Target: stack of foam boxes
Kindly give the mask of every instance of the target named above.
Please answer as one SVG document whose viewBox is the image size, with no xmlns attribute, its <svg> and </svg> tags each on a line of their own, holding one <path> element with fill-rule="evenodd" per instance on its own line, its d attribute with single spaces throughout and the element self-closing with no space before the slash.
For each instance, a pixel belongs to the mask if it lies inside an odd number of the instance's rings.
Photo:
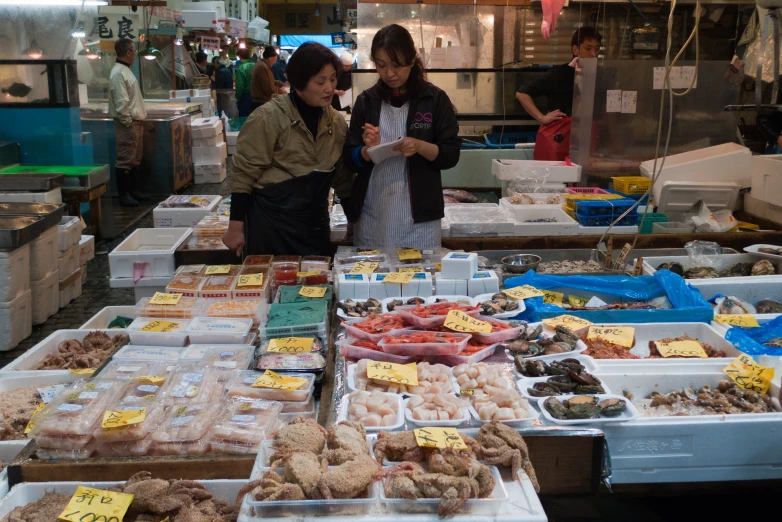
<svg viewBox="0 0 782 522">
<path fill-rule="evenodd" d="M 59 272 L 58 257 L 59 227 L 55 225 L 45 231 L 36 239 L 30 243 L 30 274 L 32 325 L 43 324 L 48 318 L 57 313 L 60 307 L 59 294 Z"/>
<path fill-rule="evenodd" d="M 86 263 L 94 258 L 95 250 L 94 236 L 81 235 L 79 243 L 79 263 L 81 271 L 82 288 L 87 283 L 87 270 Z"/>
<path fill-rule="evenodd" d="M 58 226 L 59 274 L 59 304 L 60 308 L 67 306 L 71 301 L 82 295 L 82 281 L 80 259 L 80 244 L 82 226 L 80 217 L 64 216 Z"/>
<path fill-rule="evenodd" d="M 194 184 L 219 183 L 226 179 L 227 175 L 226 163 L 227 164 L 228 147 L 224 139 L 222 119 L 216 117 L 194 119 L 191 123 L 191 127 L 193 139 Z"/>
<path fill-rule="evenodd" d="M 451 252 L 442 258 L 441 266 L 443 270 L 436 275 L 435 279 L 437 295 L 466 295 L 473 297 L 488 293 L 497 293 L 499 289 L 499 279 L 496 273 L 490 270 L 478 271 L 477 253 Z"/>
<path fill-rule="evenodd" d="M 12 349 L 32 333 L 32 321 L 30 275 L 30 245 L 28 244 L 15 250 L 6 252 L 0 252 L 0 350 L 4 351 Z"/>
<path fill-rule="evenodd" d="M 207 116 L 211 116 L 215 114 L 215 109 L 216 103 L 213 95 L 217 95 L 210 89 L 189 89 L 185 90 L 169 90 L 169 101 L 176 103 L 196 103 L 200 104 L 202 113 Z"/>
<path fill-rule="evenodd" d="M 239 131 L 226 131 L 226 140 L 228 147 L 228 156 L 232 156 L 236 154 L 236 146 L 238 138 Z"/>
</svg>

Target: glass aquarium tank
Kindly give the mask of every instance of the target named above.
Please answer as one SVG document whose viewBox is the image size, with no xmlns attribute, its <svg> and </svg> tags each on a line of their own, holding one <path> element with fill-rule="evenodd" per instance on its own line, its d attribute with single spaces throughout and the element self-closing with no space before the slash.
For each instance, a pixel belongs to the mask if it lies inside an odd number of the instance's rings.
<svg viewBox="0 0 782 522">
<path fill-rule="evenodd" d="M 75 60 L 0 60 L 0 108 L 24 108 L 79 107 L 78 80 Z"/>
</svg>

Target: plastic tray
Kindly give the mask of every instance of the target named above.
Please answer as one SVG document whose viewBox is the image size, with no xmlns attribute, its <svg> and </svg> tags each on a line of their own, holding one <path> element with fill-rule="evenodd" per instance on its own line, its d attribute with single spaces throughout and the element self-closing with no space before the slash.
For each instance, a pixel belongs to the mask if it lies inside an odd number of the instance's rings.
<svg viewBox="0 0 782 522">
<path fill-rule="evenodd" d="M 268 267 L 272 265 L 273 256 L 269 255 L 253 255 L 245 257 L 244 264 L 245 265 L 267 266 Z"/>
<path fill-rule="evenodd" d="M 269 369 L 275 372 L 310 373 L 314 374 L 318 383 L 321 379 L 327 363 L 326 359 L 323 354 L 316 352 L 309 353 L 284 354 L 278 353 L 269 353 L 259 356 L 256 367 L 260 372 Z"/>
<path fill-rule="evenodd" d="M 197 317 L 192 320 L 187 328 L 187 333 L 192 344 L 239 344 L 243 343 L 252 326 L 253 321 L 249 318 L 219 318 Z"/>
<path fill-rule="evenodd" d="M 626 411 L 616 417 L 601 417 L 593 419 L 556 419 L 547 411 L 543 405 L 544 401 L 549 397 L 538 398 L 538 406 L 544 418 L 547 422 L 559 425 L 593 425 L 619 423 L 631 421 L 640 417 L 640 413 L 633 403 L 620 395 L 602 394 L 594 395 L 599 401 L 616 398 L 620 399 L 626 403 L 627 407 Z M 566 400 L 573 397 L 572 395 L 568 396 L 561 395 L 553 397 L 560 401 Z"/>
<path fill-rule="evenodd" d="M 504 424 L 515 427 L 527 425 L 531 425 L 537 421 L 541 414 L 533 407 L 532 402 L 523 397 L 521 397 L 528 401 L 527 410 L 530 415 L 529 417 L 521 419 L 499 421 Z M 481 419 L 478 413 L 471 404 L 469 408 L 470 413 L 474 421 L 480 425 L 490 422 Z"/>
<path fill-rule="evenodd" d="M 196 276 L 185 274 L 174 275 L 174 277 L 166 287 L 166 293 L 179 293 L 186 297 L 199 297 L 201 287 L 205 280 L 202 276 Z"/>
<path fill-rule="evenodd" d="M 579 213 L 576 213 L 576 219 L 581 225 L 589 227 L 605 227 L 609 226 L 621 215 L 622 211 L 613 216 L 609 215 L 587 215 Z M 616 222 L 615 226 L 636 226 L 640 215 L 634 212 L 620 219 Z"/>
<path fill-rule="evenodd" d="M 262 399 L 271 401 L 292 402 L 305 402 L 310 399 L 314 388 L 315 378 L 315 374 L 282 372 L 275 372 L 281 375 L 287 375 L 307 379 L 307 382 L 300 388 L 296 390 L 280 390 L 268 388 L 257 388 L 250 386 L 263 374 L 253 371 L 244 371 L 242 372 L 236 372 L 226 386 L 226 390 L 229 397 L 245 397 L 251 399 Z"/>
<path fill-rule="evenodd" d="M 408 324 L 419 328 L 428 329 L 440 328 L 445 323 L 446 315 L 423 318 L 410 313 L 409 311 L 417 307 L 411 306 L 403 306 L 395 308 Z M 472 317 L 476 317 L 480 314 L 480 310 L 470 310 L 463 313 Z"/>
<path fill-rule="evenodd" d="M 259 329 L 259 333 L 263 339 L 270 338 L 288 336 L 294 336 L 298 334 L 314 334 L 324 338 L 327 334 L 328 330 L 327 318 L 328 314 L 328 308 L 327 303 L 323 300 L 319 300 L 311 303 L 290 303 L 284 304 L 276 303 L 270 306 L 268 315 L 264 322 L 264 326 Z M 267 326 L 269 318 L 274 314 L 288 307 L 296 308 L 302 305 L 317 308 L 316 312 L 322 312 L 322 320 L 309 324 L 293 324 L 274 326 Z"/>
<path fill-rule="evenodd" d="M 517 300 L 518 308 L 512 311 L 496 314 L 490 316 L 482 314 L 477 318 L 481 320 L 489 317 L 496 319 L 506 319 L 514 317 L 525 311 L 526 307 L 524 300 Z M 476 296 L 473 300 L 474 305 L 478 306 L 485 301 L 491 300 L 494 294 L 488 293 Z"/>
<path fill-rule="evenodd" d="M 222 408 L 222 404 L 210 404 L 206 402 L 194 402 L 188 405 L 177 405 L 165 403 L 169 407 L 157 426 L 151 431 L 150 436 L 156 445 L 180 444 L 184 442 L 200 441 L 205 437 Z"/>
<path fill-rule="evenodd" d="M 469 405 L 464 411 L 464 415 L 462 418 L 448 421 L 425 421 L 413 419 L 411 410 L 407 409 L 407 404 L 410 399 L 406 398 L 403 403 L 404 417 L 406 422 L 419 427 L 455 427 L 465 423 L 469 423 L 471 416 L 469 409 Z"/>
<path fill-rule="evenodd" d="M 191 319 L 199 315 L 203 307 L 203 301 L 193 297 L 182 297 L 176 305 L 153 305 L 149 303 L 151 298 L 143 298 L 136 304 L 135 311 L 136 317 L 141 317 L 164 318 L 169 319 L 173 318 L 182 319 Z"/>
<path fill-rule="evenodd" d="M 162 318 L 155 318 L 139 317 L 128 326 L 127 330 L 132 344 L 136 345 L 151 346 L 161 346 L 184 347 L 187 342 L 188 335 L 186 331 L 191 321 L 187 320 L 175 321 L 168 321 Z M 147 332 L 141 330 L 151 323 L 157 321 L 165 321 L 176 325 L 170 332 Z"/>
<path fill-rule="evenodd" d="M 389 353 L 394 355 L 409 356 L 451 355 L 455 355 L 462 352 L 471 338 L 471 334 L 467 334 L 451 333 L 451 335 L 460 340 L 454 343 L 428 343 L 394 344 L 388 344 L 385 337 L 395 337 L 401 335 L 408 335 L 414 332 L 408 331 L 395 331 L 385 335 L 383 340 L 378 343 L 385 353 Z"/>
<path fill-rule="evenodd" d="M 457 366 L 461 364 L 474 364 L 490 357 L 493 355 L 497 347 L 501 345 L 501 343 L 494 343 L 479 351 L 468 355 L 464 355 L 460 354 L 456 355 L 450 355 L 431 357 L 426 357 L 430 362 L 443 364 L 449 366 Z"/>
<path fill-rule="evenodd" d="M 379 343 L 386 334 L 393 330 L 383 333 L 374 334 L 366 332 L 354 326 L 353 325 L 359 322 L 367 320 L 369 318 L 356 318 L 358 319 L 343 321 L 342 326 L 346 329 L 347 334 L 358 339 L 371 341 L 377 343 Z"/>
<path fill-rule="evenodd" d="M 161 363 L 157 361 L 151 361 L 125 360 L 120 359 L 111 361 L 102 368 L 97 377 L 100 379 L 121 381 L 125 383 L 129 382 L 132 378 L 142 376 L 154 375 L 162 371 Z"/>
<path fill-rule="evenodd" d="M 211 300 L 206 302 L 199 315 L 206 317 L 233 318 L 249 318 L 253 320 L 253 325 L 259 325 L 267 306 L 266 299 L 250 299 L 242 300 L 232 299 L 226 300 Z"/>
<path fill-rule="evenodd" d="M 210 444 L 214 445 L 216 443 L 234 447 L 235 453 L 256 453 L 262 440 L 277 427 L 277 419 L 282 409 L 282 403 L 273 401 L 256 400 L 254 401 L 236 401 L 220 413 L 211 429 L 210 438 Z"/>
<path fill-rule="evenodd" d="M 568 194 L 609 194 L 610 192 L 604 189 L 596 187 L 569 187 L 566 189 Z"/>
<path fill-rule="evenodd" d="M 90 442 L 93 430 L 109 404 L 117 397 L 123 387 L 121 383 L 101 380 L 85 382 L 60 394 L 46 406 L 40 414 L 41 418 L 31 435 L 36 438 L 40 447 L 46 447 L 54 449 L 62 449 L 44 442 L 43 438 L 52 439 L 47 442 L 56 442 L 60 441 L 72 448 L 83 449 Z"/>
<path fill-rule="evenodd" d="M 395 355 L 362 347 L 354 346 L 353 343 L 359 339 L 348 338 L 335 342 L 339 350 L 343 357 L 357 359 L 368 359 L 382 362 L 386 362 L 402 364 L 406 364 L 413 361 L 414 357 L 403 356 Z"/>
<path fill-rule="evenodd" d="M 495 332 L 485 333 L 473 332 L 471 335 L 478 341 L 483 344 L 493 344 L 498 343 L 512 339 L 518 336 L 522 327 L 521 325 L 514 327 L 505 321 L 500 320 L 492 317 L 481 317 L 480 320 L 494 324 L 502 324 L 511 326 L 511 328 Z"/>
<path fill-rule="evenodd" d="M 178 361 L 184 349 L 181 347 L 153 347 L 129 345 L 122 348 L 115 353 L 112 358 L 113 361 L 152 361 L 164 363 L 172 363 Z"/>
<path fill-rule="evenodd" d="M 426 304 L 433 304 L 444 301 L 451 302 L 455 302 L 471 306 L 475 306 L 474 298 L 469 296 L 463 295 L 458 296 L 456 295 L 434 295 L 426 298 Z M 404 306 L 415 306 L 413 305 L 401 305 Z"/>
<path fill-rule="evenodd" d="M 402 396 L 397 394 L 385 393 L 385 395 L 393 397 L 397 404 L 397 420 L 395 424 L 390 426 L 364 426 L 367 432 L 384 431 L 393 431 L 399 429 L 404 425 L 405 421 L 404 409 L 402 401 Z M 342 397 L 338 421 L 347 421 L 348 419 L 349 395 L 347 394 Z"/>
<path fill-rule="evenodd" d="M 120 316 L 131 319 L 135 318 L 135 310 L 134 306 L 109 306 L 104 308 L 93 316 L 78 329 L 87 330 L 106 329 L 113 320 Z"/>
<path fill-rule="evenodd" d="M 255 348 L 250 346 L 237 345 L 228 349 L 220 347 L 211 348 L 206 351 L 203 358 L 198 366 L 206 368 L 214 368 L 220 370 L 245 370 L 249 369 L 255 354 Z"/>
<path fill-rule="evenodd" d="M 166 386 L 162 394 L 162 398 L 173 405 L 188 405 L 203 402 L 209 403 L 222 397 L 223 387 L 219 383 L 219 377 L 220 371 L 215 369 L 198 367 L 194 368 L 182 367 L 173 371 L 166 382 Z"/>
<path fill-rule="evenodd" d="M 520 394 L 529 401 L 537 403 L 539 397 L 533 396 L 528 393 L 528 388 L 532 388 L 535 383 L 545 382 L 553 376 L 545 376 L 543 377 L 535 377 L 531 378 L 527 377 L 523 377 L 516 382 L 516 386 Z M 605 394 L 611 394 L 612 392 L 605 383 L 598 379 L 603 387 Z M 591 394 L 574 394 L 562 394 L 563 396 L 572 397 L 576 395 L 593 395 Z"/>
<path fill-rule="evenodd" d="M 356 378 L 355 374 L 357 366 L 357 364 L 347 364 L 347 386 L 350 391 L 358 391 L 356 387 Z M 448 368 L 451 373 L 449 375 L 453 389 L 453 391 L 447 393 L 459 393 L 459 388 L 455 378 L 453 377 L 452 372 L 452 368 Z M 408 392 L 404 392 L 399 395 L 405 396 L 416 395 Z"/>
<path fill-rule="evenodd" d="M 547 364 L 551 364 L 551 362 L 570 358 L 578 360 L 585 368 L 586 371 L 594 375 L 598 371 L 599 367 L 596 360 L 589 356 L 578 354 L 557 354 L 559 357 L 553 359 L 549 359 L 545 361 Z M 514 364 L 514 370 L 515 374 L 523 379 L 529 379 L 532 377 L 525 377 L 516 369 Z"/>
<path fill-rule="evenodd" d="M 625 194 L 644 194 L 651 187 L 651 179 L 640 176 L 623 176 L 621 177 L 612 177 L 614 188 L 617 192 Z"/>
</svg>

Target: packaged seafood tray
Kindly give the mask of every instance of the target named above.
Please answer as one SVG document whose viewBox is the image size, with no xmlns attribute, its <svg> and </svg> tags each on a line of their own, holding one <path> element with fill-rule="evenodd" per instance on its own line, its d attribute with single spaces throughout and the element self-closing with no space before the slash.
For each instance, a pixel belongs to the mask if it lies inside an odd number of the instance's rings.
<svg viewBox="0 0 782 522">
<path fill-rule="evenodd" d="M 507 410 L 508 415 L 524 415 L 520 418 L 517 417 L 513 419 L 501 418 L 499 422 L 515 427 L 534 425 L 541 415 L 527 399 L 523 397 L 513 388 L 511 396 L 515 395 L 515 400 L 519 402 L 522 413 L 518 413 L 510 408 L 502 407 L 498 409 L 498 405 L 496 400 L 488 397 L 484 403 L 496 411 L 490 415 L 498 415 L 503 410 Z M 481 425 L 491 421 L 480 416 L 483 411 L 482 404 L 475 404 L 482 398 L 480 394 L 476 394 L 471 397 L 471 404 L 469 408 L 470 413 L 476 424 Z"/>
<path fill-rule="evenodd" d="M 138 377 L 149 376 L 161 374 L 164 368 L 165 364 L 157 361 L 136 361 L 120 360 L 112 360 L 103 367 L 96 377 L 103 380 L 111 380 L 118 381 L 124 384 Z"/>
<path fill-rule="evenodd" d="M 464 305 L 459 303 L 447 302 L 442 302 L 421 306 L 399 306 L 395 309 L 406 323 L 419 328 L 428 329 L 440 328 L 445 322 L 448 311 L 455 309 L 459 310 L 472 317 L 476 317 L 480 314 L 480 310 L 476 309 L 471 305 Z"/>
<path fill-rule="evenodd" d="M 415 426 L 422 427 L 436 426 L 439 427 L 454 427 L 470 422 L 471 416 L 469 409 L 469 399 L 457 397 L 445 394 L 445 397 L 438 398 L 436 395 L 434 405 L 440 408 L 438 412 L 432 411 L 436 416 L 440 412 L 445 412 L 445 419 L 433 420 L 424 420 L 415 418 L 411 405 L 411 400 L 414 404 L 419 403 L 423 404 L 425 400 L 420 396 L 415 396 L 404 399 L 403 405 L 405 421 Z M 458 411 L 456 404 L 463 403 L 463 414 L 456 418 L 451 419 L 448 413 L 444 408 L 449 406 L 449 402 Z"/>
<path fill-rule="evenodd" d="M 266 301 L 262 299 L 236 299 L 232 300 L 210 300 L 206 302 L 200 315 L 207 317 L 218 318 L 249 318 L 253 320 L 253 325 L 255 326 L 260 324 L 267 305 Z"/>
<path fill-rule="evenodd" d="M 369 411 L 365 401 L 362 405 L 352 403 L 359 394 L 366 399 L 372 398 L 370 392 L 354 391 L 343 396 L 341 401 L 338 422 L 350 420 L 360 423 L 368 432 L 377 431 L 391 431 L 396 430 L 404 426 L 405 418 L 402 396 L 397 394 L 377 392 L 386 398 L 386 405 L 380 404 L 376 410 Z M 384 416 L 382 414 L 383 408 L 393 411 Z M 386 424 L 386 416 L 389 420 Z"/>
<path fill-rule="evenodd" d="M 138 317 L 126 328 L 132 344 L 144 346 L 162 346 L 183 347 L 187 344 L 188 335 L 186 331 L 191 320 L 169 321 L 163 318 L 158 318 Z"/>
<path fill-rule="evenodd" d="M 394 331 L 384 335 L 382 340 L 377 344 L 386 352 L 394 355 L 411 356 L 454 355 L 462 352 L 471 338 L 471 334 L 464 334 L 444 332 L 424 332 L 402 331 Z"/>
<path fill-rule="evenodd" d="M 179 293 L 186 297 L 198 297 L 201 287 L 205 280 L 202 276 L 182 274 L 176 274 L 166 287 L 166 293 Z"/>
<path fill-rule="evenodd" d="M 316 402 L 314 396 L 314 387 L 310 396 L 306 401 L 300 402 L 279 401 L 282 405 L 282 415 L 287 415 L 287 417 L 279 419 L 283 422 L 287 423 L 298 415 L 297 414 L 304 416 L 310 415 L 314 416 L 315 412 Z"/>
<path fill-rule="evenodd" d="M 349 274 L 354 268 L 356 264 L 344 264 L 336 265 L 335 263 L 334 269 L 335 275 L 335 279 L 337 279 L 337 274 Z M 386 262 L 380 262 L 374 270 L 373 273 L 389 273 L 393 271 L 392 263 Z"/>
<path fill-rule="evenodd" d="M 262 374 L 251 370 L 249 371 L 235 372 L 225 387 L 228 397 L 244 397 L 250 399 L 262 399 L 270 401 L 291 402 L 306 402 L 311 398 L 315 383 L 315 375 L 311 373 L 299 373 L 277 372 L 281 375 L 286 375 L 306 379 L 306 381 L 299 389 L 293 390 L 286 390 L 267 388 L 253 387 L 252 385 L 260 378 Z"/>
<path fill-rule="evenodd" d="M 270 305 L 268 314 L 259 331 L 260 336 L 264 339 L 276 337 L 312 334 L 325 338 L 328 332 L 328 304 L 324 299 L 305 303 L 274 303 Z"/>
<path fill-rule="evenodd" d="M 273 256 L 269 255 L 251 255 L 246 257 L 243 264 L 246 266 L 263 266 L 270 267 L 272 264 Z"/>
<path fill-rule="evenodd" d="M 126 387 L 120 394 L 118 398 L 118 402 L 124 405 L 144 406 L 149 407 L 156 405 L 155 401 L 163 391 L 167 377 L 164 373 L 164 367 L 160 366 L 156 373 L 162 374 L 138 377 L 127 383 Z"/>
<path fill-rule="evenodd" d="M 293 285 L 289 286 L 280 286 L 276 296 L 275 303 L 280 303 L 284 304 L 289 303 L 307 303 L 319 299 L 331 304 L 332 296 L 331 285 L 313 285 L 318 288 L 326 288 L 326 294 L 321 298 L 311 298 L 300 295 L 302 285 Z"/>
<path fill-rule="evenodd" d="M 273 259 L 271 265 L 273 267 L 282 264 L 287 264 L 289 263 L 293 264 L 300 265 L 301 260 L 301 256 L 295 255 L 276 255 Z"/>
<path fill-rule="evenodd" d="M 232 296 L 232 291 L 236 281 L 236 277 L 232 276 L 219 275 L 215 275 L 206 278 L 201 286 L 199 294 L 201 298 L 212 299 L 230 299 Z"/>
<path fill-rule="evenodd" d="M 517 193 L 506 197 L 502 197 L 499 204 L 502 209 L 513 211 L 518 208 L 543 208 L 547 207 L 554 208 L 558 208 L 565 203 L 564 194 L 556 193 Z"/>
<path fill-rule="evenodd" d="M 369 341 L 352 338 L 347 338 L 336 342 L 343 357 L 355 359 L 366 359 L 378 361 L 402 364 L 407 364 L 415 358 L 411 356 L 401 356 L 383 352 L 377 344 Z M 373 349 L 366 346 L 367 342 L 375 347 Z"/>
<path fill-rule="evenodd" d="M 184 347 L 153 347 L 128 345 L 122 348 L 112 356 L 112 361 L 148 361 L 164 363 L 172 363 L 178 361 L 184 350 Z"/>
<path fill-rule="evenodd" d="M 328 271 L 331 266 L 331 257 L 327 256 L 316 256 L 313 255 L 309 256 L 303 256 L 300 264 L 302 273 L 315 270 Z"/>
<path fill-rule="evenodd" d="M 189 405 L 182 405 L 165 401 L 162 405 L 167 409 L 160 421 L 152 430 L 150 435 L 155 445 L 160 444 L 173 444 L 203 440 L 213 425 L 223 406 L 219 404 L 211 404 L 203 401 L 195 402 Z"/>
<path fill-rule="evenodd" d="M 471 344 L 469 342 L 464 351 L 456 355 L 447 355 L 431 357 L 426 357 L 429 362 L 443 364 L 447 366 L 457 366 L 461 364 L 474 364 L 484 360 L 492 356 L 497 348 L 501 343 L 488 344 L 486 347 L 470 353 Z"/>
<path fill-rule="evenodd" d="M 479 320 L 489 323 L 492 327 L 492 332 L 488 333 L 473 332 L 472 335 L 475 340 L 483 344 L 493 344 L 498 343 L 512 339 L 518 336 L 523 325 L 515 325 L 506 321 L 501 320 L 488 317 L 484 317 Z"/>
<path fill-rule="evenodd" d="M 140 457 L 149 455 L 153 442 L 151 438 L 148 434 L 146 437 L 140 440 L 120 441 L 101 443 L 94 442 L 88 447 L 94 451 L 97 456 L 106 458 L 109 457 Z"/>
<path fill-rule="evenodd" d="M 488 293 L 479 295 L 473 298 L 473 304 L 481 309 L 480 319 L 484 317 L 491 317 L 495 319 L 507 319 L 515 317 L 526 310 L 526 306 L 523 300 L 516 300 L 510 299 L 503 295 L 501 300 L 496 299 L 494 294 Z M 512 310 L 506 311 L 500 311 L 512 307 L 515 306 Z M 487 313 L 488 310 L 492 313 Z"/>
<path fill-rule="evenodd" d="M 731 254 L 686 256 L 644 257 L 643 274 L 648 275 L 654 274 L 662 265 L 669 264 L 676 272 L 680 267 L 687 282 L 696 288 L 717 278 L 721 281 L 727 281 L 744 284 L 749 282 L 758 281 L 768 283 L 782 280 L 782 261 L 764 258 L 761 254 Z M 678 267 L 672 263 L 678 263 Z"/>
<path fill-rule="evenodd" d="M 192 264 L 188 265 L 182 265 L 177 268 L 174 275 L 182 275 L 199 276 L 203 277 L 206 265 L 202 264 Z"/>
<path fill-rule="evenodd" d="M 211 429 L 209 441 L 212 448 L 219 447 L 219 452 L 236 453 L 257 453 L 260 443 L 277 427 L 279 415 L 282 411 L 282 403 L 274 401 L 256 400 L 252 401 L 240 400 L 234 400 L 229 406 L 220 413 Z"/>
<path fill-rule="evenodd" d="M 226 216 L 210 214 L 201 219 L 193 228 L 193 236 L 198 237 L 210 237 L 220 239 L 227 230 L 229 222 L 229 216 Z"/>
<path fill-rule="evenodd" d="M 112 278 L 155 277 L 169 277 L 174 275 L 175 267 L 174 253 L 181 244 L 186 241 L 193 231 L 191 228 L 181 228 L 151 229 L 139 228 L 132 233 L 109 254 L 109 267 Z"/>
<path fill-rule="evenodd" d="M 170 319 L 174 318 L 179 319 L 191 319 L 199 315 L 204 307 L 204 301 L 193 297 L 181 297 L 177 304 L 165 304 L 159 305 L 150 303 L 151 298 L 147 297 L 140 300 L 135 307 L 135 313 L 136 317 L 160 318 Z"/>
<path fill-rule="evenodd" d="M 221 347 L 214 347 L 207 350 L 206 351 L 198 366 L 205 368 L 214 368 L 220 370 L 245 370 L 249 369 L 255 354 L 255 349 L 251 346 L 237 345 L 228 349 Z"/>
<path fill-rule="evenodd" d="M 297 353 L 293 354 L 273 353 L 267 353 L 259 356 L 256 366 L 256 369 L 262 372 L 268 369 L 278 373 L 283 372 L 297 373 L 301 372 L 314 374 L 316 378 L 316 382 L 320 382 L 325 371 L 326 363 L 326 359 L 321 353 L 314 352 L 310 353 Z"/>
<path fill-rule="evenodd" d="M 375 250 L 366 250 L 362 252 L 357 251 L 337 252 L 334 258 L 334 266 L 351 266 L 358 262 L 365 262 L 388 263 L 390 259 L 386 253 Z"/>
<path fill-rule="evenodd" d="M 538 398 L 537 403 L 544 419 L 549 423 L 560 425 L 599 425 L 628 422 L 640 417 L 640 413 L 631 401 L 620 395 L 599 394 L 591 396 L 578 395 L 580 396 L 564 395 Z"/>
<path fill-rule="evenodd" d="M 154 228 L 175 227 L 193 227 L 197 225 L 199 221 L 216 209 L 222 198 L 219 196 L 199 196 L 173 195 L 159 204 L 153 211 Z"/>
<path fill-rule="evenodd" d="M 635 226 L 638 220 L 639 214 L 634 212 L 618 220 L 617 219 L 623 213 L 619 212 L 614 215 L 587 215 L 579 213 L 576 213 L 576 219 L 580 225 L 588 227 L 608 227 L 616 221 L 615 227 L 618 226 Z"/>
<path fill-rule="evenodd" d="M 621 199 L 597 200 L 576 200 L 576 213 L 582 216 L 609 216 L 617 217 L 627 211 L 636 204 L 636 201 L 628 198 L 619 198 Z"/>
<path fill-rule="evenodd" d="M 328 350 L 328 340 L 317 336 L 308 335 L 306 336 L 299 336 L 299 338 L 312 339 L 312 344 L 310 352 L 316 353 L 317 352 L 325 354 Z M 259 355 L 267 354 L 271 339 L 263 339 L 258 351 Z M 302 353 L 300 352 L 268 352 L 271 353 Z M 275 339 L 284 339 L 279 337 L 278 337 Z"/>
<path fill-rule="evenodd" d="M 199 367 L 181 367 L 173 371 L 167 380 L 166 386 L 162 393 L 162 398 L 173 405 L 187 405 L 199 402 L 217 401 L 223 395 L 223 387 L 219 384 L 220 370 L 209 368 L 203 369 Z"/>
<path fill-rule="evenodd" d="M 123 387 L 123 383 L 104 380 L 97 380 L 82 383 L 61 392 L 42 410 L 38 417 L 39 421 L 30 435 L 35 438 L 40 447 L 56 449 L 83 449 L 91 440 L 93 431 L 107 407 L 117 396 Z"/>
<path fill-rule="evenodd" d="M 129 404 L 118 401 L 106 405 L 106 411 L 118 412 L 123 411 L 137 411 L 144 410 L 144 421 L 119 427 L 103 428 L 99 422 L 93 432 L 93 436 L 97 444 L 113 442 L 134 441 L 138 441 L 147 437 L 153 427 L 157 424 L 164 414 L 164 409 L 162 405 L 147 401 L 143 404 Z"/>
<path fill-rule="evenodd" d="M 235 299 L 260 299 L 269 302 L 271 297 L 272 277 L 272 272 L 266 267 L 258 265 L 246 265 L 241 270 L 238 276 L 258 274 L 264 274 L 260 285 L 254 284 L 249 284 L 240 277 L 238 278 L 232 294 Z"/>
<path fill-rule="evenodd" d="M 420 395 L 430 393 L 458 393 L 459 389 L 453 374 L 452 367 L 424 362 L 417 363 L 418 386 L 399 384 L 393 384 L 388 382 L 372 380 L 367 377 L 367 365 L 376 361 L 362 359 L 355 364 L 347 364 L 347 388 L 352 391 L 371 391 L 376 390 L 391 393 L 397 393 L 405 395 Z"/>
<path fill-rule="evenodd" d="M 249 332 L 252 327 L 253 321 L 249 318 L 220 318 L 196 317 L 191 321 L 186 330 L 192 344 L 239 344 L 243 343 Z"/>
<path fill-rule="evenodd" d="M 213 251 L 228 250 L 228 247 L 224 245 L 221 237 L 215 236 L 196 236 L 192 236 L 177 249 L 177 251 Z"/>
<path fill-rule="evenodd" d="M 655 411 L 647 398 L 654 392 L 664 395 L 689 389 L 699 390 L 704 386 L 710 386 L 710 393 L 719 388 L 719 383 L 728 380 L 723 370 L 724 364 L 711 362 L 700 368 L 672 363 L 660 370 L 620 368 L 599 371 L 598 376 L 617 393 L 629 392 L 642 416 L 630 423 L 602 425 L 611 458 L 613 483 L 658 483 L 777 479 L 781 477 L 782 457 L 776 439 L 767 435 L 782 430 L 782 412 L 718 414 L 691 414 L 697 411 L 663 410 L 666 416 L 648 416 Z M 779 385 L 772 382 L 769 392 L 770 397 L 779 396 Z M 689 415 L 673 415 L 669 413 L 692 413 Z"/>
</svg>

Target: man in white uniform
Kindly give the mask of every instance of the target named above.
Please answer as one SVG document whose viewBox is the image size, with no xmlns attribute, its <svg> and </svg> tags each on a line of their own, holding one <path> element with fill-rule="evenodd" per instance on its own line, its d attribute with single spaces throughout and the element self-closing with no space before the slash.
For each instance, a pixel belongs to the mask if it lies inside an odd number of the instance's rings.
<svg viewBox="0 0 782 522">
<path fill-rule="evenodd" d="M 115 42 L 116 62 L 110 74 L 109 89 L 109 113 L 114 120 L 114 127 L 116 142 L 116 178 L 121 206 L 135 207 L 142 201 L 149 200 L 149 196 L 138 189 L 139 166 L 143 155 L 143 122 L 147 115 L 140 87 L 132 71 L 131 66 L 136 56 L 136 49 L 132 40 L 124 38 Z"/>
</svg>

